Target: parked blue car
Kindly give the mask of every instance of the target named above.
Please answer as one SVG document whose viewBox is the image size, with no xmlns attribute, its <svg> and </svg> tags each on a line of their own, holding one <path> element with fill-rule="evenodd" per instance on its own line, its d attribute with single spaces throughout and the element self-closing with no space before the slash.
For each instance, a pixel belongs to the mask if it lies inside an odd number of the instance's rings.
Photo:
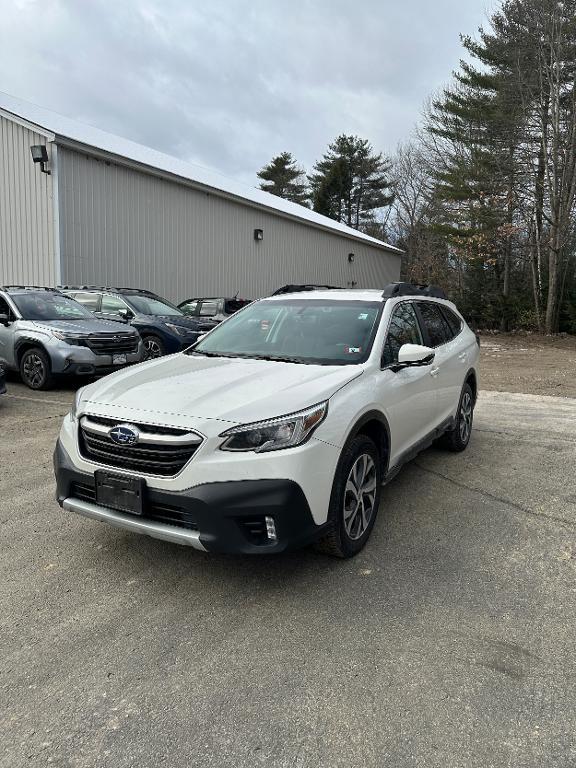
<svg viewBox="0 0 576 768">
<path fill-rule="evenodd" d="M 145 360 L 181 351 L 196 342 L 199 336 L 213 328 L 218 323 L 208 318 L 199 318 L 187 317 L 182 311 L 165 299 L 149 291 L 131 288 L 96 287 L 91 286 L 65 286 L 60 289 L 71 296 L 98 316 L 106 319 L 123 320 L 137 329 L 144 343 Z"/>
</svg>

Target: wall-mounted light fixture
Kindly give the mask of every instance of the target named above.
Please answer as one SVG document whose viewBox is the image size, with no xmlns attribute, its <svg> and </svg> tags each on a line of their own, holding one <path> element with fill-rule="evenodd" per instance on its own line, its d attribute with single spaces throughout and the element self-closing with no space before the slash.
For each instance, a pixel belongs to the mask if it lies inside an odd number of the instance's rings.
<svg viewBox="0 0 576 768">
<path fill-rule="evenodd" d="M 254 239 L 257 241 L 262 241 L 263 239 L 264 234 L 262 229 L 254 229 Z"/>
<path fill-rule="evenodd" d="M 45 166 L 48 161 L 48 155 L 47 150 L 45 145 L 34 145 L 30 147 L 32 158 L 34 163 L 40 163 L 41 171 L 47 174 L 51 174 L 51 171 L 45 167 Z"/>
<path fill-rule="evenodd" d="M 349 263 L 353 263 L 355 259 L 355 254 L 353 253 L 349 253 L 348 256 L 348 261 Z"/>
</svg>

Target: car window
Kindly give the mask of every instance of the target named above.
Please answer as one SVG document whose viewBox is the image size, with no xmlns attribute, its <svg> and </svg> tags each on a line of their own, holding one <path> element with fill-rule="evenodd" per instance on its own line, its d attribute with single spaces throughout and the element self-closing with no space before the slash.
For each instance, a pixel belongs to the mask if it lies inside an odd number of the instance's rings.
<svg viewBox="0 0 576 768">
<path fill-rule="evenodd" d="M 6 314 L 9 320 L 14 320 L 14 314 L 7 302 L 3 297 L 0 297 L 0 314 Z"/>
<path fill-rule="evenodd" d="M 184 315 L 182 311 L 167 301 L 153 296 L 149 296 L 142 294 L 130 294 L 128 299 L 133 308 L 141 314 L 157 316 L 179 316 Z"/>
<path fill-rule="evenodd" d="M 200 316 L 214 316 L 219 312 L 218 302 L 215 300 L 203 300 L 200 309 Z"/>
<path fill-rule="evenodd" d="M 92 314 L 79 303 L 70 297 L 58 293 L 42 292 L 31 292 L 14 296 L 13 300 L 24 319 L 34 321 L 94 319 Z"/>
<path fill-rule="evenodd" d="M 245 306 L 252 302 L 251 300 L 243 299 L 229 299 L 225 301 L 225 314 L 233 314 L 238 311 Z"/>
<path fill-rule="evenodd" d="M 430 302 L 418 302 L 418 308 L 428 335 L 429 343 L 431 347 L 436 347 L 445 343 L 451 339 L 453 335 L 439 308 L 439 306 Z"/>
<path fill-rule="evenodd" d="M 89 310 L 93 312 L 98 311 L 100 300 L 100 295 L 97 293 L 91 292 L 93 293 L 80 293 L 72 294 L 73 298 L 80 303 Z"/>
<path fill-rule="evenodd" d="M 178 308 L 186 315 L 193 315 L 197 313 L 199 302 L 198 300 L 192 300 L 183 304 Z"/>
<path fill-rule="evenodd" d="M 382 306 L 382 302 L 317 299 L 286 299 L 281 300 L 258 301 L 232 316 L 224 323 L 216 328 L 190 350 L 190 354 L 198 353 L 210 356 L 239 357 L 328 365 L 343 365 L 364 362 L 369 356 Z"/>
<path fill-rule="evenodd" d="M 118 314 L 122 310 L 126 310 L 127 306 L 125 302 L 117 296 L 109 294 L 103 294 L 102 297 L 101 312 L 103 313 Z"/>
<path fill-rule="evenodd" d="M 451 334 L 451 338 L 453 338 L 459 334 L 462 328 L 462 321 L 456 314 L 446 307 L 440 304 L 440 310 L 449 327 Z"/>
<path fill-rule="evenodd" d="M 416 344 L 423 344 L 422 337 L 417 317 L 412 303 L 408 302 L 402 302 L 395 309 L 392 315 L 384 347 L 382 362 L 382 367 L 392 365 L 398 362 L 398 353 L 402 345 L 407 343 Z"/>
</svg>

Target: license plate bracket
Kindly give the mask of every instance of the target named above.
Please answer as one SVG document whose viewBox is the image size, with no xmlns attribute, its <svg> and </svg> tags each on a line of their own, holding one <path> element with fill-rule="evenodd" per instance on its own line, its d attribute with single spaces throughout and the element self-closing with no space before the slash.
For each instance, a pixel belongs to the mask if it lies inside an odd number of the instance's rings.
<svg viewBox="0 0 576 768">
<path fill-rule="evenodd" d="M 125 354 L 113 354 L 113 359 L 112 361 L 114 365 L 119 365 L 128 363 L 127 362 L 127 355 Z"/>
<path fill-rule="evenodd" d="M 131 477 L 117 474 L 98 469 L 95 473 L 96 495 L 96 503 L 115 510 L 139 516 L 143 515 L 146 486 L 144 478 Z"/>
</svg>

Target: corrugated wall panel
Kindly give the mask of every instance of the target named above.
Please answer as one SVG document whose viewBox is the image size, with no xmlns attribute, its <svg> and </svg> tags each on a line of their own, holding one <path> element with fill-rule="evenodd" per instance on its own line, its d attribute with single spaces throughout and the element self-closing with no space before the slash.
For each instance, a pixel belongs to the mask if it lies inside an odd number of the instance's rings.
<svg viewBox="0 0 576 768">
<path fill-rule="evenodd" d="M 55 255 L 52 176 L 41 173 L 39 166 L 32 162 L 30 147 L 36 144 L 46 144 L 46 138 L 0 115 L 0 284 L 11 284 L 28 283 L 43 285 L 53 285 L 57 279 Z"/>
<path fill-rule="evenodd" d="M 179 300 L 195 295 L 240 295 L 250 297 L 266 295 L 282 284 L 309 282 L 348 285 L 354 280 L 359 287 L 379 287 L 399 278 L 400 258 L 374 247 L 327 232 L 135 170 L 59 147 L 58 155 L 62 280 L 70 284 L 131 285 L 151 289 L 173 300 Z M 256 243 L 253 234 L 256 227 L 264 230 L 264 240 Z M 351 265 L 347 257 L 351 251 L 356 255 Z"/>
</svg>

